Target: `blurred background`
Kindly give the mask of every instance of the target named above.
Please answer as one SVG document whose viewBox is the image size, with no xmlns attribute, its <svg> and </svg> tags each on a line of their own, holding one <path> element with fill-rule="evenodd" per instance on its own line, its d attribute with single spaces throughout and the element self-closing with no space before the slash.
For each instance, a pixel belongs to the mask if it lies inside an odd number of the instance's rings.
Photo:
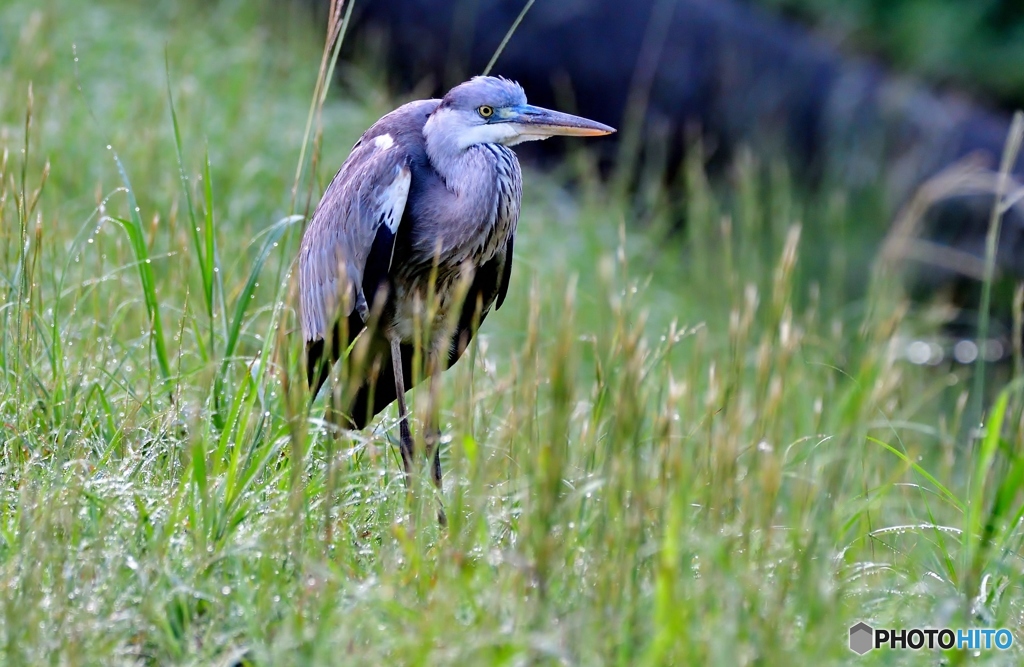
<svg viewBox="0 0 1024 667">
<path fill-rule="evenodd" d="M 853 299 L 879 249 L 902 268 L 914 298 L 939 304 L 950 331 L 969 336 L 976 314 L 985 237 L 991 215 L 993 179 L 1007 138 L 1011 111 L 1024 101 L 1024 16 L 1007 0 L 633 0 L 571 0 L 531 5 L 493 70 L 522 82 L 534 103 L 571 109 L 622 128 L 615 141 L 602 142 L 601 168 L 609 183 L 625 188 L 634 199 L 634 222 L 667 207 L 676 227 L 685 227 L 685 201 L 676 175 L 688 152 L 720 184 L 745 151 L 762 165 L 785 165 L 805 195 L 840 192 L 851 200 L 864 230 L 852 238 L 818 229 L 822 243 L 850 243 L 853 259 L 847 281 Z M 377 0 L 357 4 L 340 79 L 350 93 L 361 85 L 367 61 L 381 69 L 392 91 L 404 96 L 440 95 L 453 84 L 484 70 L 526 3 L 522 0 Z M 1005 281 L 996 308 L 1004 325 L 1010 317 L 1006 281 L 1024 276 L 1024 218 L 1011 206 L 1001 235 L 998 265 Z M 562 142 L 522 148 L 529 160 L 563 152 Z M 311 3 L 323 23 L 329 2 Z M 941 173 L 942 177 L 921 195 L 921 186 Z"/>
<path fill-rule="evenodd" d="M 854 304 L 863 298 L 868 275 L 882 254 L 898 268 L 929 329 L 944 322 L 945 349 L 973 334 L 994 180 L 1014 109 L 1024 101 L 1024 21 L 1007 0 L 631 0 L 543 0 L 372 0 L 353 4 L 320 135 L 328 139 L 308 192 L 320 192 L 360 129 L 400 101 L 443 94 L 450 86 L 484 70 L 521 11 L 528 9 L 492 71 L 521 81 L 534 103 L 574 111 L 619 127 L 619 135 L 591 146 L 554 140 L 519 148 L 527 163 L 554 169 L 569 149 L 586 155 L 613 196 L 629 202 L 629 228 L 653 232 L 653 242 L 674 230 L 685 251 L 687 217 L 692 214 L 686 165 L 707 175 L 725 214 L 737 215 L 741 175 L 755 173 L 761 189 L 794 195 L 808 245 L 830 251 L 807 253 L 803 280 L 833 284 L 835 303 Z M 206 118 L 184 114 L 186 155 L 193 136 L 210 139 L 213 171 L 232 192 L 230 218 L 267 208 L 238 179 L 267 188 L 285 177 L 278 155 L 299 145 L 304 122 L 286 123 L 284 100 L 313 85 L 301 70 L 314 62 L 326 29 L 330 0 L 299 0 L 253 5 L 237 30 L 245 46 L 224 36 L 221 17 L 240 13 L 234 0 L 204 3 L 161 1 L 148 7 L 172 31 L 208 25 L 211 47 L 225 49 L 216 62 L 166 36 L 162 40 L 179 75 L 169 72 L 187 111 L 195 100 Z M 79 12 L 52 0 L 34 15 L 27 3 L 9 4 L 7 27 L 0 35 L 0 62 L 8 71 L 7 99 L 23 96 L 12 84 L 32 77 L 38 92 L 54 81 L 71 114 L 98 119 L 74 131 L 96 130 L 101 147 L 130 129 L 118 116 L 129 113 L 160 141 L 164 110 L 159 97 L 142 95 L 141 84 L 159 91 L 160 53 L 130 20 L 97 18 L 104 12 Z M 1006 211 L 999 245 L 994 309 L 1000 350 L 1008 351 L 1013 284 L 1024 274 L 1024 218 L 1015 205 Z M 225 100 L 201 99 L 198 60 L 223 83 L 249 63 L 257 50 L 264 62 L 256 68 L 267 88 L 252 111 L 231 88 Z M 264 127 L 251 132 L 277 145 L 249 155 L 241 172 L 218 162 L 229 144 L 252 146 L 249 132 L 237 131 L 242 120 Z M 150 62 L 142 84 L 117 71 L 119 57 Z M 136 140 L 120 150 L 161 152 L 169 146 Z M 89 167 L 72 175 L 55 170 L 56 179 L 89 179 Z M 19 50 L 38 48 L 35 39 L 45 45 L 33 61 Z M 73 81 L 90 107 L 74 104 Z M 138 13 L 117 1 L 108 11 Z M 52 25 L 51 14 L 67 16 L 68 25 Z M 127 100 L 109 94 L 135 85 Z M 87 57 L 73 62 L 72 44 Z M 274 213 L 291 211 L 292 198 Z M 17 121 L 7 114 L 8 134 Z"/>
</svg>

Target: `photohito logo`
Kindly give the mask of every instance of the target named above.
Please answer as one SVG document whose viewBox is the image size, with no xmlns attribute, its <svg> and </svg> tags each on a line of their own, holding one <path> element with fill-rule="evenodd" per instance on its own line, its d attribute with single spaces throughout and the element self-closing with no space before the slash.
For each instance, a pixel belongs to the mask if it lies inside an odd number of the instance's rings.
<svg viewBox="0 0 1024 667">
<path fill-rule="evenodd" d="M 942 629 L 929 628 L 893 629 L 876 629 L 863 622 L 859 622 L 849 628 L 849 648 L 860 656 L 871 650 L 884 647 L 900 650 L 940 649 L 947 650 L 955 648 L 965 650 L 1007 650 L 1013 645 L 1013 636 L 1009 630 L 1004 628 Z"/>
</svg>

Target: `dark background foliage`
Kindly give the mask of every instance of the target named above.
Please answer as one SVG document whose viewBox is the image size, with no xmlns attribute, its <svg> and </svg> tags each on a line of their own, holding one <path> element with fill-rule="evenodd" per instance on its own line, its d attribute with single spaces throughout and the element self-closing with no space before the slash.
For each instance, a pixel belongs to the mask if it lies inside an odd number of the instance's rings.
<svg viewBox="0 0 1024 667">
<path fill-rule="evenodd" d="M 900 70 L 918 75 L 938 86 L 955 88 L 1010 109 L 1024 104 L 1024 4 L 1018 0 L 747 0 L 785 15 L 813 28 L 829 40 L 851 53 L 872 54 Z"/>
</svg>

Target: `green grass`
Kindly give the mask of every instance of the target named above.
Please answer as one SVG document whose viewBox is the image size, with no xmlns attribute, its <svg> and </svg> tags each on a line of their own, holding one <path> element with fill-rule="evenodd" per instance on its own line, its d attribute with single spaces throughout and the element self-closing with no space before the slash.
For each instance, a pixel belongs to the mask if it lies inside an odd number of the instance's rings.
<svg viewBox="0 0 1024 667">
<path fill-rule="evenodd" d="M 859 267 L 853 248 L 882 235 L 838 195 L 802 196 L 781 171 L 741 162 L 724 191 L 708 187 L 696 162 L 687 166 L 684 188 L 656 196 L 665 210 L 685 208 L 686 233 L 667 235 L 658 216 L 643 228 L 631 223 L 630 205 L 603 189 L 586 154 L 574 153 L 554 175 L 529 171 L 509 301 L 488 319 L 469 357 L 444 377 L 447 532 L 438 529 L 426 480 L 408 501 L 399 474 L 393 409 L 364 432 L 329 438 L 321 404 L 306 412 L 291 270 L 303 218 L 362 129 L 396 103 L 361 70 L 340 65 L 362 93 L 328 96 L 293 205 L 293 184 L 320 59 L 321 35 L 302 12 L 268 2 L 15 2 L 0 6 L 0 636 L 0 664 L 27 664 L 804 664 L 936 662 L 939 656 L 874 652 L 858 659 L 846 647 L 848 626 L 860 619 L 882 626 L 1007 626 L 1020 638 L 1024 461 L 1018 384 L 1001 393 L 976 441 L 964 419 L 971 379 L 960 369 L 909 366 L 898 355 L 905 305 L 892 281 L 878 275 L 851 303 L 848 276 Z M 1019 644 L 1010 653 L 946 654 L 946 664 L 1021 662 Z M 411 403 L 422 418 L 427 394 L 414 390 Z"/>
</svg>

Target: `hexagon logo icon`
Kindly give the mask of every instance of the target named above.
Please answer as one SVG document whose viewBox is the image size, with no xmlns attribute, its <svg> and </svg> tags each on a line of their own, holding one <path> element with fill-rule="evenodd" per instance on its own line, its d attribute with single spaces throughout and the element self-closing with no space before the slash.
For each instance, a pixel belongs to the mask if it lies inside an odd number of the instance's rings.
<svg viewBox="0 0 1024 667">
<path fill-rule="evenodd" d="M 849 633 L 849 645 L 850 649 L 859 655 L 863 655 L 873 649 L 873 634 L 874 632 L 872 627 L 863 622 L 859 622 L 850 628 Z"/>
</svg>

